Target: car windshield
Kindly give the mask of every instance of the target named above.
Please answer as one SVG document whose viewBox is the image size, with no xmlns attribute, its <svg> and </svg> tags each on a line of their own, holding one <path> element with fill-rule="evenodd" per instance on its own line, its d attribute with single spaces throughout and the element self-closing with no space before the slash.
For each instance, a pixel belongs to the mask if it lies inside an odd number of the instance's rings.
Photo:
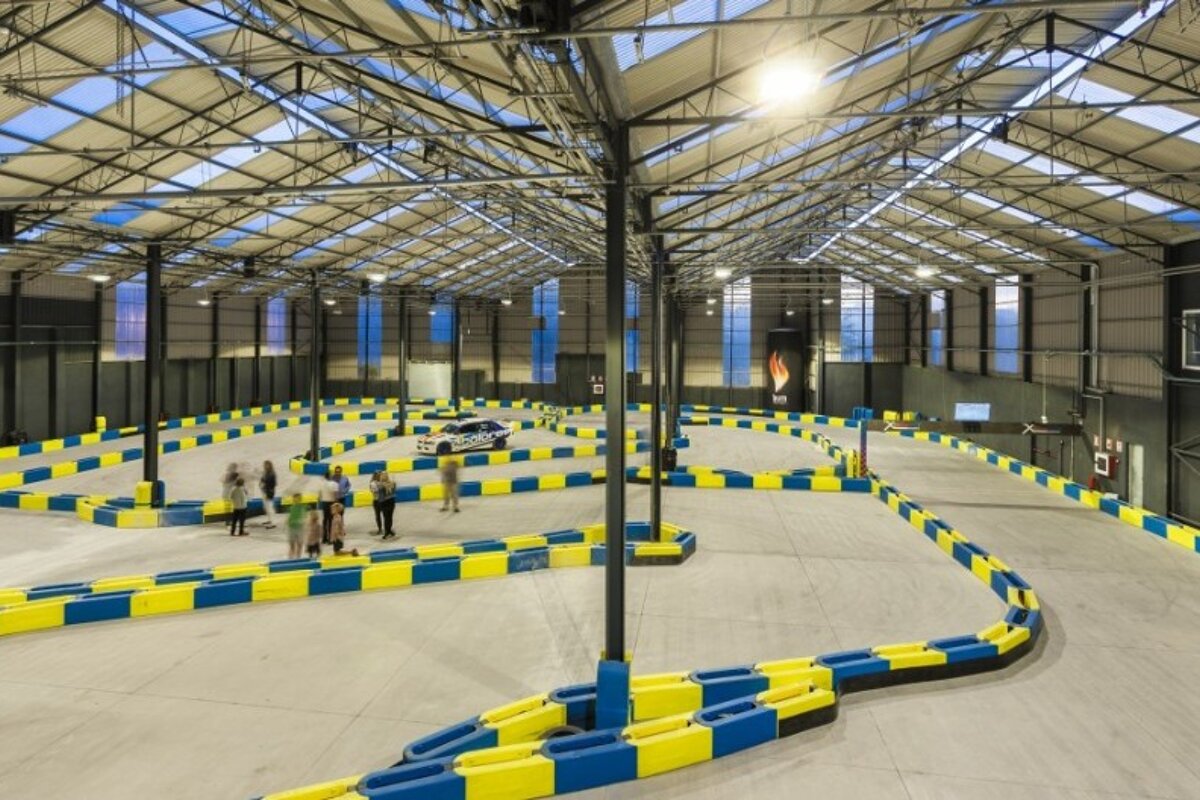
<svg viewBox="0 0 1200 800">
<path fill-rule="evenodd" d="M 457 433 L 459 430 L 459 426 L 456 424 L 447 424 L 442 430 L 443 433 Z"/>
</svg>

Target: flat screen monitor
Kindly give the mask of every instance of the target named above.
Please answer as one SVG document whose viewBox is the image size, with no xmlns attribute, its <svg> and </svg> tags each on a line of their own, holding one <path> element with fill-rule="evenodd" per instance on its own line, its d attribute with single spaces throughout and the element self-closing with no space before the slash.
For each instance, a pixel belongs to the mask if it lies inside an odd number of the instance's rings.
<svg viewBox="0 0 1200 800">
<path fill-rule="evenodd" d="M 961 402 L 955 404 L 955 411 L 954 420 L 961 422 L 986 422 L 990 420 L 990 403 L 979 403 Z"/>
</svg>

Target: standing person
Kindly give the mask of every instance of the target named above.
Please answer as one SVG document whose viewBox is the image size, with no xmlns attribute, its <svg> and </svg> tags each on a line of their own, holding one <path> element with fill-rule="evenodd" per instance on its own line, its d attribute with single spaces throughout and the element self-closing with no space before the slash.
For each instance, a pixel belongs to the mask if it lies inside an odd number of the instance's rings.
<svg viewBox="0 0 1200 800">
<path fill-rule="evenodd" d="M 316 508 L 308 510 L 307 519 L 306 554 L 310 557 L 316 558 L 321 556 L 321 546 L 323 535 L 323 528 L 322 515 Z"/>
<path fill-rule="evenodd" d="M 381 471 L 379 474 L 380 498 L 380 510 L 382 517 L 384 534 L 383 540 L 395 539 L 396 535 L 393 528 L 393 520 L 396 503 L 395 494 L 396 488 L 387 471 Z"/>
<path fill-rule="evenodd" d="M 238 477 L 238 468 L 236 463 L 230 463 L 227 467 L 221 479 L 222 489 L 222 499 L 227 500 L 231 499 L 231 494 Z"/>
<path fill-rule="evenodd" d="M 332 508 L 337 500 L 338 483 L 334 481 L 331 473 L 327 473 L 319 491 L 319 502 L 322 519 L 322 532 L 321 543 L 328 544 L 330 540 L 330 530 L 332 522 Z"/>
<path fill-rule="evenodd" d="M 371 535 L 379 535 L 385 532 L 382 517 L 382 503 L 383 495 L 381 491 L 381 477 L 384 473 L 377 471 L 372 474 L 369 486 L 372 497 L 373 507 L 376 529 Z"/>
<path fill-rule="evenodd" d="M 332 543 L 335 554 L 340 554 L 344 547 L 346 533 L 344 519 L 344 505 L 340 503 L 334 503 L 332 507 L 332 522 L 330 534 L 330 539 Z"/>
<path fill-rule="evenodd" d="M 291 494 L 287 520 L 289 550 L 287 555 L 291 559 L 300 558 L 306 539 L 305 524 L 309 509 L 305 505 L 299 492 Z"/>
<path fill-rule="evenodd" d="M 346 503 L 346 497 L 350 494 L 351 486 L 349 479 L 343 473 L 341 465 L 334 468 L 333 479 L 337 484 L 336 502 L 342 504 L 344 509 Z"/>
<path fill-rule="evenodd" d="M 277 478 L 272 461 L 264 461 L 263 469 L 259 482 L 259 486 L 262 496 L 264 511 L 266 517 L 265 528 L 271 529 L 275 527 L 275 496 L 277 484 Z"/>
<path fill-rule="evenodd" d="M 458 460 L 453 457 L 448 457 L 443 460 L 440 470 L 443 493 L 443 505 L 440 511 L 446 511 L 452 506 L 455 513 L 459 512 L 459 467 Z"/>
<path fill-rule="evenodd" d="M 238 477 L 229 497 L 233 508 L 230 525 L 230 536 L 246 536 L 245 525 L 247 514 L 248 496 L 244 486 L 244 480 Z"/>
</svg>

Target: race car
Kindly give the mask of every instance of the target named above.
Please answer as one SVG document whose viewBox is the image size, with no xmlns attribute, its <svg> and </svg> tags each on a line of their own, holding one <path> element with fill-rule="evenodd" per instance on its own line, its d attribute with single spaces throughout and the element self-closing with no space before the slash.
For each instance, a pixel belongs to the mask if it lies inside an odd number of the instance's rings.
<svg viewBox="0 0 1200 800">
<path fill-rule="evenodd" d="M 499 450 L 505 448 L 508 440 L 514 433 L 514 428 L 499 421 L 489 419 L 471 418 L 448 424 L 439 431 L 421 436 L 417 443 L 418 452 L 427 455 L 446 455 L 471 450 L 491 448 Z"/>
</svg>

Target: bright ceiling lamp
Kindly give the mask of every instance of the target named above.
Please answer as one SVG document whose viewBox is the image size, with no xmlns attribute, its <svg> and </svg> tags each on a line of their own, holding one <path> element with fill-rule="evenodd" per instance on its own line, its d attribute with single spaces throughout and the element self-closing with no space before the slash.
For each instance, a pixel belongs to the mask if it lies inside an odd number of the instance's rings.
<svg viewBox="0 0 1200 800">
<path fill-rule="evenodd" d="M 107 283 L 111 278 L 111 276 L 104 274 L 92 274 L 88 276 L 90 280 L 98 284 Z"/>
<path fill-rule="evenodd" d="M 370 281 L 378 284 L 382 284 L 386 281 L 387 277 L 386 273 L 379 272 L 377 273 L 372 273 L 369 277 Z"/>
<path fill-rule="evenodd" d="M 760 75 L 759 92 L 759 102 L 768 106 L 782 106 L 796 103 L 809 97 L 816 92 L 820 86 L 823 76 L 822 72 L 814 63 L 801 60 L 786 60 L 765 64 Z"/>
<path fill-rule="evenodd" d="M 937 270 L 933 267 L 925 265 L 921 265 L 916 268 L 915 273 L 918 278 L 927 279 L 935 277 L 938 273 Z"/>
<path fill-rule="evenodd" d="M 335 306 L 337 303 L 336 299 L 332 298 L 328 298 L 324 300 L 324 305 L 331 307 Z"/>
<path fill-rule="evenodd" d="M 723 280 L 727 279 L 731 276 L 732 272 L 729 268 L 716 268 L 713 273 L 715 278 L 719 280 Z"/>
<path fill-rule="evenodd" d="M 821 300 L 822 304 L 828 306 L 833 304 L 834 300 L 830 297 L 826 297 Z"/>
</svg>

